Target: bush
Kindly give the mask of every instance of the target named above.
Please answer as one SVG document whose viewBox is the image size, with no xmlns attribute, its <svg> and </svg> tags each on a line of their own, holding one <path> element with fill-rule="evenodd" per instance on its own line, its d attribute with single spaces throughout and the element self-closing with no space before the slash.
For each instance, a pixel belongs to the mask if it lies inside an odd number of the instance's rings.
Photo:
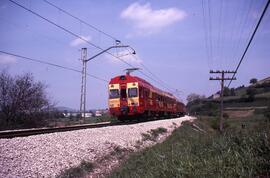
<svg viewBox="0 0 270 178">
<path fill-rule="evenodd" d="M 220 122 L 220 118 L 216 117 L 215 118 L 211 118 L 210 120 L 210 124 L 211 128 L 218 131 L 219 129 Z M 224 118 L 223 129 L 225 129 L 229 127 L 229 124 L 226 120 L 226 118 Z"/>
<path fill-rule="evenodd" d="M 268 106 L 266 110 L 264 111 L 264 115 L 268 120 L 269 122 L 270 120 L 270 104 L 268 104 Z"/>
<path fill-rule="evenodd" d="M 143 141 L 149 140 L 152 141 L 156 141 L 156 140 L 160 134 L 166 133 L 167 131 L 167 129 L 162 127 L 160 127 L 156 129 L 152 129 L 148 132 L 150 133 L 142 133 L 143 140 L 142 138 Z"/>
<path fill-rule="evenodd" d="M 58 178 L 80 178 L 84 176 L 88 173 L 92 171 L 94 167 L 93 163 L 85 161 L 82 161 L 79 166 L 75 167 L 72 167 L 60 173 L 61 174 L 56 177 Z"/>
<path fill-rule="evenodd" d="M 190 101 L 187 105 L 187 108 L 188 112 L 192 115 L 202 115 L 213 116 L 217 116 L 219 112 L 219 103 L 214 101 L 195 101 L 191 102 Z"/>
<path fill-rule="evenodd" d="M 246 92 L 248 96 L 247 101 L 248 102 L 253 102 L 255 97 L 255 94 L 257 94 L 256 89 L 252 87 L 249 87 Z"/>
</svg>

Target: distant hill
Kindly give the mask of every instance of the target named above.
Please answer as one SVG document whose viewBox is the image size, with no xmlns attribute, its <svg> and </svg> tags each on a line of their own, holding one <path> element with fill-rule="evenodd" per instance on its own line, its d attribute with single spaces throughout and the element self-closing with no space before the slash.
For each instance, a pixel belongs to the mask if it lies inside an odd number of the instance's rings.
<svg viewBox="0 0 270 178">
<path fill-rule="evenodd" d="M 270 83 L 270 77 L 268 77 L 264 79 L 258 81 L 255 85 L 262 84 Z"/>
<path fill-rule="evenodd" d="M 256 84 L 245 86 L 244 85 L 234 88 L 224 88 L 224 96 L 223 101 L 224 111 L 230 118 L 252 116 L 258 113 L 264 113 L 267 108 L 270 108 L 270 77 L 260 80 Z M 198 115 L 217 116 L 220 112 L 220 96 L 218 92 L 205 99 L 200 99 L 192 101 L 187 104 L 187 108 L 189 113 Z"/>
<path fill-rule="evenodd" d="M 255 84 L 250 85 L 246 86 L 243 85 L 235 88 L 229 88 L 231 89 L 225 88 L 224 91 L 224 103 L 225 107 L 262 107 L 267 105 L 268 101 L 270 101 L 270 77 L 267 77 L 267 78 L 260 80 Z M 209 101 L 218 101 L 220 100 L 219 93 L 218 91 L 217 93 L 209 97 Z"/>
</svg>

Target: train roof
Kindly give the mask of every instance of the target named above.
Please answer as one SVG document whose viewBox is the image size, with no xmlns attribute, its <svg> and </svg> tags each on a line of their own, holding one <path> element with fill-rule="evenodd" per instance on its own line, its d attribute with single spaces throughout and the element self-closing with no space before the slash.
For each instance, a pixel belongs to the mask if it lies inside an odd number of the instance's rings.
<svg viewBox="0 0 270 178">
<path fill-rule="evenodd" d="M 174 99 L 179 102 L 180 102 L 174 95 L 168 92 L 163 91 L 155 87 L 145 80 L 141 78 L 136 76 L 126 75 L 120 75 L 115 77 L 110 80 L 109 84 L 113 84 L 125 82 L 138 82 L 144 86 L 150 88 L 150 89 L 163 95 L 164 96 Z"/>
</svg>

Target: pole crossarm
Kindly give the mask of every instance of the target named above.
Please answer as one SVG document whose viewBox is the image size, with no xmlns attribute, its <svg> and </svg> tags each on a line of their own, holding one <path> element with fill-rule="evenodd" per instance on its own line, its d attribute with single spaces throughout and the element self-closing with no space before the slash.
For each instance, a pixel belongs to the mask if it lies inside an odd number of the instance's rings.
<svg viewBox="0 0 270 178">
<path fill-rule="evenodd" d="M 219 71 L 221 70 L 215 70 L 217 71 L 210 70 L 210 73 L 236 73 L 236 71 L 232 71 L 226 70 L 225 71 L 223 70 Z"/>
<path fill-rule="evenodd" d="M 86 60 L 87 63 L 89 61 L 104 53 L 110 50 L 110 49 L 117 48 L 131 48 L 133 50 L 133 54 L 135 54 L 136 53 L 134 49 L 128 45 L 114 45 L 116 46 L 112 46 L 104 50 L 93 56 Z"/>
<path fill-rule="evenodd" d="M 236 77 L 232 78 L 225 78 L 215 77 L 217 78 L 210 77 L 209 80 L 236 80 Z"/>
</svg>

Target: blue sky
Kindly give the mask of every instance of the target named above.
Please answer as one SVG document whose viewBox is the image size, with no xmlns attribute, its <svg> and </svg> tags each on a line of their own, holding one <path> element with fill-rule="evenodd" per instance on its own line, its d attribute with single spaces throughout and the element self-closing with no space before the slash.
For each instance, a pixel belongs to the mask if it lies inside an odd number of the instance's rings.
<svg viewBox="0 0 270 178">
<path fill-rule="evenodd" d="M 154 85 L 162 89 L 167 90 L 164 86 L 147 77 L 155 78 L 156 76 L 161 80 L 172 90 L 177 89 L 181 99 L 185 101 L 187 94 L 196 93 L 208 96 L 219 89 L 219 83 L 215 81 L 209 81 L 209 70 L 234 70 L 238 62 L 265 4 L 267 0 L 190 0 L 150 1 L 130 1 L 74 0 L 67 1 L 63 0 L 47 0 L 60 7 L 90 24 L 111 35 L 134 48 L 137 54 L 137 59 L 130 55 L 122 57 L 125 61 L 136 67 L 140 67 L 146 76 L 138 72 L 132 73 L 147 80 Z M 26 11 L 7 0 L 1 0 L 0 5 L 0 50 L 17 54 L 81 70 L 80 51 L 81 47 L 88 47 L 88 58 L 101 51 Z M 0 69 L 7 69 L 13 75 L 32 72 L 36 80 L 43 81 L 48 85 L 48 93 L 58 106 L 65 106 L 79 109 L 81 78 L 80 74 L 51 66 L 39 64 L 3 54 L 0 54 Z M 260 79 L 270 76 L 270 14 L 268 10 L 244 60 L 236 76 L 237 80 L 232 83 L 232 88 L 243 84 L 247 85 L 250 79 L 254 77 Z M 83 38 L 105 49 L 110 46 L 115 45 L 115 41 L 103 34 L 90 28 L 46 3 L 42 0 L 16 0 L 22 5 L 79 35 Z M 106 80 L 122 73 L 129 66 L 107 54 L 104 54 L 89 62 L 87 72 Z M 106 82 L 87 77 L 87 108 L 106 108 L 108 95 Z M 127 50 L 123 49 L 109 51 L 116 55 L 127 54 Z M 154 76 L 147 71 L 144 66 L 151 70 Z"/>
</svg>

